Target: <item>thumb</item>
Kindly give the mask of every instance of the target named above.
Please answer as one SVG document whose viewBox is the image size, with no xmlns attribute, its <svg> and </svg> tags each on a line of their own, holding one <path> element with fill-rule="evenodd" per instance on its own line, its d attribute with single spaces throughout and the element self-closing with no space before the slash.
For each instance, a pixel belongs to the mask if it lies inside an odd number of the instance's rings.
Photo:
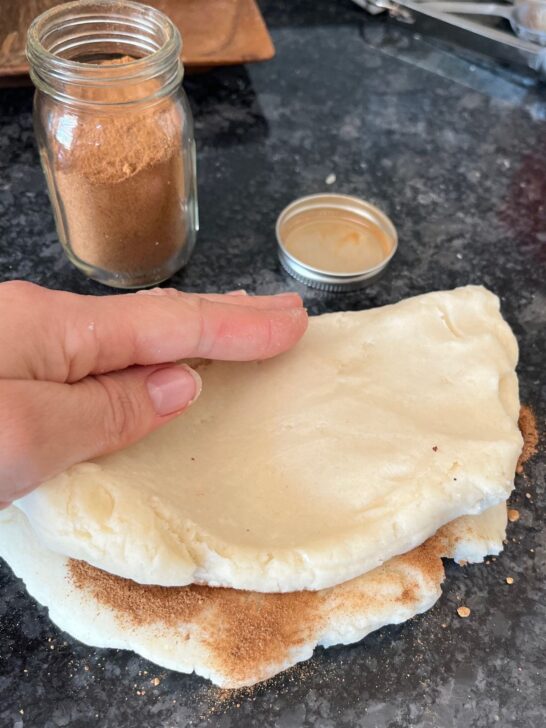
<svg viewBox="0 0 546 728">
<path fill-rule="evenodd" d="M 0 421 L 0 502 L 6 504 L 20 497 L 40 483 L 76 463 L 126 447 L 175 417 L 195 401 L 201 390 L 201 380 L 197 372 L 184 365 L 170 365 L 161 367 L 134 367 L 104 375 L 88 377 L 74 384 L 64 384 L 35 381 L 4 380 L 0 382 L 0 399 L 3 403 Z"/>
</svg>

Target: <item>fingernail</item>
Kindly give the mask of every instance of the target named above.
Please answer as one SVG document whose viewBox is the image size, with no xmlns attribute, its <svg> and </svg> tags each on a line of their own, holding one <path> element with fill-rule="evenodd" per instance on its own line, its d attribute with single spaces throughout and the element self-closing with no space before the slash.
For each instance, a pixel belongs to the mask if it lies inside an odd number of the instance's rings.
<svg viewBox="0 0 546 728">
<path fill-rule="evenodd" d="M 246 291 L 247 290 L 241 289 L 237 290 L 236 290 L 228 292 L 224 295 L 231 296 L 246 296 L 248 295 Z"/>
<path fill-rule="evenodd" d="M 171 414 L 181 410 L 192 404 L 200 394 L 202 386 L 202 381 L 199 374 L 186 365 L 179 365 L 158 370 L 149 376 L 146 383 L 149 394 L 154 410 L 158 415 L 163 416 Z"/>
</svg>

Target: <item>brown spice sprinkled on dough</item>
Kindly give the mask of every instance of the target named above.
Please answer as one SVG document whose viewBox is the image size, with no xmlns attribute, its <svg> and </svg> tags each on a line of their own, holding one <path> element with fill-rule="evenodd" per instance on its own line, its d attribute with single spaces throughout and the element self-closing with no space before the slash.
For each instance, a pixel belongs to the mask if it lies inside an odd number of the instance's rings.
<svg viewBox="0 0 546 728">
<path fill-rule="evenodd" d="M 81 589 L 87 589 L 100 602 L 112 608 L 119 620 L 138 626 L 146 624 L 160 623 L 171 626 L 194 619 L 207 604 L 207 588 L 192 585 L 184 588 L 173 588 L 140 584 L 111 574 L 96 568 L 82 561 L 69 560 L 69 575 L 75 586 Z"/>
<path fill-rule="evenodd" d="M 411 585 L 405 587 L 399 597 L 397 597 L 397 602 L 404 604 L 410 604 L 417 601 L 418 587 L 417 585 Z"/>
<path fill-rule="evenodd" d="M 446 550 L 448 542 L 452 539 L 449 535 L 441 529 L 436 535 L 427 540 L 424 544 L 397 558 L 407 566 L 415 568 L 420 571 L 425 578 L 429 580 L 439 582 L 443 581 L 444 573 L 442 558 Z"/>
<path fill-rule="evenodd" d="M 321 593 L 304 591 L 280 594 L 262 594 L 225 589 L 221 600 L 215 600 L 216 613 L 211 619 L 216 628 L 207 642 L 219 670 L 237 682 L 267 676 L 265 670 L 272 665 L 279 665 L 286 661 L 291 651 L 306 642 L 317 628 L 317 622 L 322 620 L 320 606 L 323 597 Z"/>
<path fill-rule="evenodd" d="M 515 522 L 519 520 L 520 516 L 519 511 L 516 509 L 508 509 L 508 520 L 511 522 Z"/>
<path fill-rule="evenodd" d="M 159 623 L 171 627 L 190 622 L 204 629 L 211 637 L 206 641 L 218 671 L 238 682 L 253 680 L 271 665 L 280 664 L 287 659 L 291 650 L 304 642 L 317 627 L 317 620 L 321 619 L 319 603 L 324 599 L 320 592 L 298 592 L 282 594 L 264 594 L 194 585 L 182 587 L 167 587 L 144 585 L 107 573 L 81 561 L 69 560 L 69 576 L 76 587 L 90 591 L 95 599 L 113 609 L 118 619 L 126 625 L 140 626 Z"/>
<path fill-rule="evenodd" d="M 381 588 L 385 579 L 391 587 L 396 583 L 398 595 L 393 598 L 411 611 L 422 597 L 422 580 L 438 586 L 444 579 L 442 557 L 450 552 L 461 535 L 448 524 L 421 546 L 378 568 L 369 588 L 362 589 L 359 580 L 348 581 L 334 588 L 315 592 L 304 591 L 281 594 L 264 594 L 196 585 L 181 587 L 165 587 L 144 585 L 104 572 L 81 561 L 69 560 L 69 576 L 75 586 L 88 591 L 96 600 L 110 608 L 125 628 L 158 625 L 168 628 L 190 625 L 199 632 L 210 652 L 211 668 L 235 686 L 266 679 L 274 666 L 278 669 L 289 660 L 291 652 L 314 637 L 337 611 L 345 615 L 383 607 L 385 599 L 392 600 Z M 470 614 L 468 607 L 460 607 L 457 613 L 464 618 Z M 191 639 L 187 631 L 180 639 Z"/>
<path fill-rule="evenodd" d="M 195 585 L 183 587 L 165 587 L 144 585 L 104 572 L 82 561 L 69 560 L 69 576 L 75 587 L 89 591 L 96 600 L 112 609 L 116 617 L 125 628 L 157 624 L 168 628 L 188 624 L 199 631 L 211 654 L 211 667 L 235 685 L 243 685 L 268 678 L 272 666 L 279 668 L 290 659 L 291 652 L 314 637 L 332 614 L 340 610 L 343 614 L 358 613 L 365 609 L 382 607 L 385 596 L 378 587 L 384 578 L 391 584 L 398 582 L 400 593 L 396 600 L 411 610 L 421 599 L 420 579 L 437 584 L 443 580 L 444 574 L 441 557 L 450 538 L 440 533 L 421 546 L 395 559 L 395 569 L 381 568 L 370 588 L 364 591 L 356 582 L 349 581 L 335 588 L 316 592 L 304 591 L 280 594 L 264 594 Z M 190 634 L 181 636 L 188 640 Z"/>
<path fill-rule="evenodd" d="M 519 474 L 523 473 L 523 465 L 538 452 L 539 435 L 535 415 L 530 407 L 524 405 L 521 406 L 518 424 L 524 440 L 523 448 L 517 464 L 516 472 Z"/>
<path fill-rule="evenodd" d="M 459 617 L 464 618 L 470 617 L 471 611 L 468 607 L 465 606 L 461 606 L 457 608 L 457 612 L 459 616 Z"/>
</svg>

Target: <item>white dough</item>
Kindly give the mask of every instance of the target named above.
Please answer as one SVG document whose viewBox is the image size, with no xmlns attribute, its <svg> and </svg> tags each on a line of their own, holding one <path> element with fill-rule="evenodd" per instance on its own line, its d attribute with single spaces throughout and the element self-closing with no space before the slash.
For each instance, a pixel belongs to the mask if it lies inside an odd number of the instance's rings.
<svg viewBox="0 0 546 728">
<path fill-rule="evenodd" d="M 450 291 L 426 294 L 383 308 L 314 317 L 303 340 L 290 352 L 262 363 L 206 363 L 199 369 L 204 383 L 202 395 L 186 414 L 124 451 L 74 466 L 17 502 L 45 547 L 138 582 L 171 586 L 195 582 L 259 591 L 319 590 L 351 579 L 424 542 L 444 524 L 464 514 L 477 514 L 505 500 L 513 487 L 513 477 L 522 442 L 518 427 L 517 343 L 501 316 L 497 297 L 481 287 L 471 286 Z"/>
<path fill-rule="evenodd" d="M 34 535 L 24 515 L 13 507 L 0 513 L 0 554 L 25 583 L 29 593 L 49 609 L 50 618 L 62 629 L 79 640 L 92 646 L 130 649 L 163 667 L 187 673 L 195 672 L 222 687 L 238 687 L 264 680 L 311 656 L 315 647 L 356 642 L 371 632 L 387 624 L 400 623 L 430 608 L 440 596 L 444 573 L 439 556 L 464 553 L 467 560 L 481 561 L 485 555 L 500 553 L 506 525 L 506 505 L 501 504 L 479 515 L 461 518 L 448 525 L 438 533 L 439 544 L 432 558 L 423 556 L 426 544 L 409 554 L 396 557 L 377 569 L 348 582 L 318 593 L 321 605 L 313 620 L 302 620 L 294 636 L 295 646 L 280 649 L 278 660 L 267 660 L 268 646 L 278 638 L 274 632 L 256 646 L 257 661 L 249 665 L 241 664 L 231 671 L 218 656 L 222 649 L 222 630 L 226 627 L 221 613 L 212 606 L 192 621 L 167 627 L 159 621 L 143 626 L 129 625 L 114 609 L 99 602 L 85 589 L 77 589 L 70 579 L 67 558 L 43 548 Z M 246 640 L 244 614 L 246 604 L 241 602 L 241 640 Z M 251 601 L 256 595 L 246 594 L 240 598 Z M 266 602 L 277 595 L 259 595 Z"/>
</svg>

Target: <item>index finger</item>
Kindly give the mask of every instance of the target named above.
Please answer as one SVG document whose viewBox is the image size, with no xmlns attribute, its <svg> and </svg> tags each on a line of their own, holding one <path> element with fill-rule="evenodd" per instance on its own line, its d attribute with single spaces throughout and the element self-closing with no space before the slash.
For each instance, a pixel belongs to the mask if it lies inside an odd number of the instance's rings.
<svg viewBox="0 0 546 728">
<path fill-rule="evenodd" d="M 298 296 L 291 307 L 263 308 L 246 305 L 235 305 L 198 296 L 161 296 L 128 294 L 116 296 L 93 297 L 40 289 L 41 305 L 35 305 L 32 314 L 35 319 L 34 338 L 41 337 L 39 342 L 33 341 L 34 357 L 38 354 L 44 362 L 39 372 L 33 371 L 28 376 L 54 381 L 75 382 L 89 375 L 113 371 L 135 365 L 149 365 L 196 357 L 226 360 L 244 361 L 269 358 L 288 350 L 300 339 L 307 327 L 307 314 Z M 2 376 L 22 378 L 22 374 L 2 371 Z"/>
</svg>

